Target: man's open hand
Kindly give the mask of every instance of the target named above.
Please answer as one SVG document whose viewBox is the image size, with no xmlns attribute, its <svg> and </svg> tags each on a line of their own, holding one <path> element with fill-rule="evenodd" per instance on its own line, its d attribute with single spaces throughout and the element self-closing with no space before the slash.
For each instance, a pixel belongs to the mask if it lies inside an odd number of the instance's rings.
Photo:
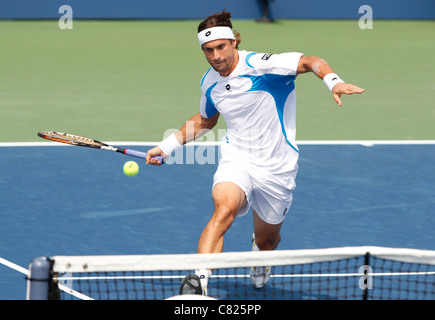
<svg viewBox="0 0 435 320">
<path fill-rule="evenodd" d="M 339 83 L 334 86 L 332 91 L 334 100 L 336 101 L 339 106 L 341 106 L 342 102 L 340 98 L 342 94 L 344 94 L 351 95 L 355 93 L 360 94 L 364 92 L 365 90 L 354 85 L 346 83 Z"/>
</svg>

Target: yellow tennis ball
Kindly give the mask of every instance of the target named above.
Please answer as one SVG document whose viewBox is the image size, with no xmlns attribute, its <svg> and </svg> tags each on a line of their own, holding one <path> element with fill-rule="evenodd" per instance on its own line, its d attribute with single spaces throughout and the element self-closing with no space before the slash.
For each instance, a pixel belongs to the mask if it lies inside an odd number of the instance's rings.
<svg viewBox="0 0 435 320">
<path fill-rule="evenodd" d="M 127 176 L 132 176 L 130 177 L 137 175 L 138 171 L 139 173 L 139 168 L 138 164 L 134 161 L 129 161 L 125 163 L 123 168 L 124 172 Z"/>
</svg>

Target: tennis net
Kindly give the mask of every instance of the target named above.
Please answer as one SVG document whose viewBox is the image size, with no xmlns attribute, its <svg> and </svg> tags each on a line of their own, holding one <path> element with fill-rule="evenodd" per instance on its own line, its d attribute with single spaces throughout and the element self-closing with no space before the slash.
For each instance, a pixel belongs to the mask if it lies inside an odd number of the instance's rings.
<svg viewBox="0 0 435 320">
<path fill-rule="evenodd" d="M 176 297 L 179 293 L 180 284 L 184 277 L 196 269 L 208 268 L 214 270 L 208 284 L 208 296 L 219 300 L 324 300 L 328 299 L 349 300 L 368 299 L 366 300 L 397 299 L 420 300 L 435 299 L 435 251 L 410 249 L 375 247 L 345 247 L 339 248 L 296 250 L 281 250 L 257 252 L 231 252 L 215 254 L 126 255 L 104 256 L 68 256 L 40 257 L 33 260 L 29 267 L 30 275 L 27 280 L 27 299 L 46 299 L 161 300 Z M 254 289 L 250 283 L 249 272 L 250 266 L 267 266 L 272 266 L 272 275 L 267 285 L 261 289 Z"/>
</svg>

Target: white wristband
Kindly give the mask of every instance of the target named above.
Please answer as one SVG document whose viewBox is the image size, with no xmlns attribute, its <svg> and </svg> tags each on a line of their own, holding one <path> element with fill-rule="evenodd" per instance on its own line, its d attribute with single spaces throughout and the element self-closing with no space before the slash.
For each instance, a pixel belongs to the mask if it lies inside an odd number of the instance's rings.
<svg viewBox="0 0 435 320">
<path fill-rule="evenodd" d="M 164 154 L 169 156 L 179 148 L 182 146 L 179 142 L 174 133 L 174 134 L 173 134 L 169 136 L 158 144 L 158 146 Z"/>
<path fill-rule="evenodd" d="M 332 91 L 333 87 L 337 84 L 339 83 L 343 83 L 345 82 L 341 79 L 340 79 L 338 75 L 334 73 L 328 73 L 323 79 L 324 82 L 330 91 Z"/>
</svg>

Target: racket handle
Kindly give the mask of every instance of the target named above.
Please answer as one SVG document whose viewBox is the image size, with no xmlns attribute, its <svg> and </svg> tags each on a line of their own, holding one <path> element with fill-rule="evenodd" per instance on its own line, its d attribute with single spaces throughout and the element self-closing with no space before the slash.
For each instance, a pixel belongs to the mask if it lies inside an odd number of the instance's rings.
<svg viewBox="0 0 435 320">
<path fill-rule="evenodd" d="M 161 164 L 164 164 L 166 159 L 165 158 L 164 156 L 155 156 L 151 158 L 154 159 L 155 159 L 161 162 Z"/>
<path fill-rule="evenodd" d="M 145 159 L 147 154 L 143 152 L 138 151 L 130 149 L 124 149 L 124 154 L 131 156 Z M 161 162 L 163 165 L 165 162 L 165 157 L 161 156 L 154 156 L 156 157 L 152 157 L 152 158 L 157 160 Z"/>
</svg>

